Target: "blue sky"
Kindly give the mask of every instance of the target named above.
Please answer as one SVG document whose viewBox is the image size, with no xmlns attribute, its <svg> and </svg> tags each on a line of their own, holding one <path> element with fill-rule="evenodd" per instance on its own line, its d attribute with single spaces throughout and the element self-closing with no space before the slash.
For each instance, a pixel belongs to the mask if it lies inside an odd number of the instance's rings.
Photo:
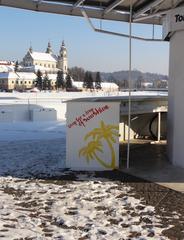
<svg viewBox="0 0 184 240">
<path fill-rule="evenodd" d="M 62 41 L 64 38 L 68 51 L 69 63 L 69 67 L 77 66 L 85 68 L 87 70 L 108 72 L 128 69 L 128 40 L 123 38 L 93 32 L 86 21 L 82 18 L 51 14 L 34 12 L 1 7 L 0 12 L 1 24 L 0 59 L 5 60 L 22 60 L 29 47 L 31 42 L 34 51 L 45 51 L 48 42 L 50 39 L 53 50 L 57 55 Z M 135 41 L 134 39 L 133 44 L 132 68 L 143 71 L 168 74 L 169 52 L 169 45 L 167 42 L 159 43 Z M 103 28 L 113 31 L 128 33 L 128 24 L 116 22 L 109 22 L 103 21 L 102 24 Z M 133 27 L 133 33 L 136 34 L 151 37 L 152 31 L 152 26 L 136 24 Z M 157 37 L 161 37 L 161 27 L 157 26 L 155 30 Z M 94 24 L 99 27 L 100 25 L 100 20 L 93 20 Z"/>
</svg>

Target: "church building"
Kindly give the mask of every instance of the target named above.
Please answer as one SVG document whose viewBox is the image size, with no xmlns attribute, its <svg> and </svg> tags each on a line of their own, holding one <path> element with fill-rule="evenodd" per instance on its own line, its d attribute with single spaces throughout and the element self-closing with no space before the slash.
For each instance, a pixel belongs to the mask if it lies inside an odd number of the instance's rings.
<svg viewBox="0 0 184 240">
<path fill-rule="evenodd" d="M 61 46 L 60 48 L 59 55 L 54 54 L 52 50 L 51 44 L 49 41 L 47 48 L 45 52 L 39 52 L 33 51 L 32 47 L 31 46 L 23 59 L 22 66 L 23 64 L 21 71 L 31 72 L 35 72 L 35 73 L 39 70 L 43 73 L 57 73 L 60 69 L 63 73 L 65 78 L 68 70 L 68 66 L 67 51 L 64 41 L 63 41 Z"/>
<path fill-rule="evenodd" d="M 34 83 L 37 77 L 36 73 L 39 69 L 42 72 L 43 76 L 47 74 L 51 84 L 52 89 L 55 89 L 56 84 L 57 72 L 62 71 L 65 80 L 68 72 L 68 65 L 67 50 L 64 41 L 63 41 L 58 55 L 54 54 L 52 50 L 51 44 L 49 41 L 47 48 L 45 52 L 40 52 L 34 51 L 31 46 L 28 51 L 24 57 L 23 60 L 19 66 L 17 71 L 14 71 L 14 67 L 11 71 L 7 70 L 0 72 L 0 89 L 9 91 L 14 90 L 23 90 L 30 89 L 34 87 Z"/>
</svg>

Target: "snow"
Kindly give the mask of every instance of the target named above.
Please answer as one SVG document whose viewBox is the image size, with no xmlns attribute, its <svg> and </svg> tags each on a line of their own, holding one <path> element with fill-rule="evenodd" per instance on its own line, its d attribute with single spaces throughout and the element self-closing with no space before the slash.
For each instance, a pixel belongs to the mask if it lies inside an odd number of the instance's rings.
<svg viewBox="0 0 184 240">
<path fill-rule="evenodd" d="M 21 122 L 5 123 L 1 123 L 0 126 L 0 141 L 11 141 L 30 140 L 41 140 L 62 139 L 65 137 L 66 131 L 65 125 L 65 121 L 58 121 L 54 122 L 50 121 L 51 122 Z"/>
<path fill-rule="evenodd" d="M 57 240 L 77 240 L 81 239 L 102 240 L 108 239 L 113 240 L 121 239 L 142 240 L 144 239 L 165 240 L 168 238 L 162 236 L 163 227 L 159 216 L 155 215 L 155 210 L 153 206 L 145 205 L 142 199 L 135 198 L 131 188 L 123 183 L 118 181 L 114 182 L 108 179 L 95 177 L 93 173 L 73 173 L 69 171 L 65 171 L 66 129 L 65 122 L 59 121 L 57 122 L 26 122 L 8 123 L 0 124 L 0 151 L 1 155 L 0 162 L 0 239 L 28 239 L 43 240 L 48 239 Z M 142 217 L 149 219 L 149 224 L 142 220 Z M 74 174 L 76 180 L 72 180 L 70 175 Z M 65 175 L 67 180 L 61 180 Z"/>
<path fill-rule="evenodd" d="M 0 163 L 0 176 L 5 176 L 9 175 L 19 177 L 27 177 L 55 175 L 59 172 L 60 173 L 61 169 L 65 168 L 65 163 L 66 135 L 66 131 L 65 122 L 59 121 L 61 122 L 27 122 L 5 123 L 0 123 L 0 150 L 1 154 Z"/>
<path fill-rule="evenodd" d="M 0 79 L 13 79 L 13 80 L 18 78 L 18 75 L 14 72 L 8 72 L 5 70 L 1 72 L 1 69 L 0 72 Z"/>
<path fill-rule="evenodd" d="M 134 239 L 138 240 L 145 239 L 163 240 L 168 238 L 162 236 L 162 232 L 163 228 L 159 227 L 160 221 L 153 208 L 152 214 L 145 213 L 144 217 L 150 220 L 150 225 L 141 220 L 141 211 L 138 206 L 144 206 L 141 201 L 131 196 L 131 188 L 126 186 L 122 183 L 118 184 L 104 179 L 96 181 L 87 176 L 88 181 L 81 180 L 64 182 L 54 181 L 50 182 L 46 180 L 27 180 L 8 177 L 0 179 L 1 186 L 0 191 L 0 229 L 1 238 L 7 240 L 12 239 L 12 235 L 16 239 L 22 238 L 41 239 L 59 239 L 74 240 L 82 239 L 101 240 L 109 239 L 113 240 L 122 239 Z M 128 201 L 132 203 L 132 207 L 122 204 L 123 201 L 119 194 L 125 194 Z M 138 237 L 131 237 L 134 232 Z M 148 234 L 153 233 L 152 237 Z"/>
<path fill-rule="evenodd" d="M 3 72 L 10 72 L 14 71 L 14 66 L 10 65 L 0 65 L 0 73 Z"/>
<path fill-rule="evenodd" d="M 6 61 L 0 60 L 0 73 L 3 72 L 10 72 L 14 71 L 14 64 L 15 66 L 14 62 L 8 61 Z"/>
<path fill-rule="evenodd" d="M 117 88 L 119 88 L 117 84 L 108 82 L 102 82 L 101 85 L 102 89 L 117 90 L 119 89 Z M 73 86 L 79 88 L 83 88 L 83 84 L 85 83 L 78 81 L 72 81 Z"/>
<path fill-rule="evenodd" d="M 35 77 L 37 77 L 35 73 L 29 72 L 17 72 L 17 74 L 20 80 L 33 80 L 37 78 Z"/>
<path fill-rule="evenodd" d="M 30 54 L 34 60 L 46 61 L 55 62 L 53 63 L 57 62 L 57 56 L 52 54 L 39 52 L 34 52 L 30 53 Z"/>
<path fill-rule="evenodd" d="M 50 99 L 58 99 L 63 100 L 79 98 L 83 98 L 92 97 L 90 98 L 97 97 L 110 97 L 110 100 L 114 98 L 114 99 L 119 98 L 119 99 L 128 98 L 129 93 L 127 91 L 125 92 L 115 92 L 117 91 L 111 92 L 102 91 L 94 92 L 47 92 L 43 92 L 43 91 L 39 93 L 26 93 L 28 92 L 20 93 L 15 92 L 11 93 L 7 93 L 1 92 L 0 95 L 0 99 L 2 103 L 2 98 L 9 97 L 15 97 L 18 99 L 25 99 L 23 100 L 32 99 L 49 99 L 50 102 Z M 166 97 L 168 96 L 168 92 L 154 91 L 134 91 L 136 92 L 131 92 L 132 97 L 143 97 L 141 98 L 148 97 L 159 97 L 161 96 Z"/>
</svg>

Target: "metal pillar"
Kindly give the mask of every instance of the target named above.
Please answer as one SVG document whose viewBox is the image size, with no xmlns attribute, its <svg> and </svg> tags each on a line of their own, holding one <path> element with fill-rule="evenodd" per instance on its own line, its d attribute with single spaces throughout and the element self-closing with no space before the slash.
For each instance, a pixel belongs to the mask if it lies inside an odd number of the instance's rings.
<svg viewBox="0 0 184 240">
<path fill-rule="evenodd" d="M 131 1 L 130 9 L 130 13 L 129 30 L 129 93 L 128 110 L 128 138 L 127 155 L 127 169 L 129 168 L 130 162 L 130 135 L 131 119 L 131 88 L 132 86 L 131 81 L 132 65 L 132 3 Z"/>
</svg>

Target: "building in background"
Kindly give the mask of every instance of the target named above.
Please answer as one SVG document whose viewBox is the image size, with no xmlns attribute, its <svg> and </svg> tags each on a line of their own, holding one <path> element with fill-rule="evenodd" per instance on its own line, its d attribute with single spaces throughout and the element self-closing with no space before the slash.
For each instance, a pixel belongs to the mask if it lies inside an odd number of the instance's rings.
<svg viewBox="0 0 184 240">
<path fill-rule="evenodd" d="M 9 72 L 14 71 L 15 63 L 11 61 L 8 61 L 0 60 L 0 72 Z"/>
<path fill-rule="evenodd" d="M 62 77 L 63 81 L 67 82 L 67 75 L 71 75 L 68 72 L 68 62 L 67 49 L 63 40 L 58 55 L 54 54 L 52 50 L 51 43 L 49 42 L 45 52 L 40 52 L 34 51 L 32 47 L 29 48 L 22 61 L 20 64 L 12 62 L 4 61 L 0 61 L 0 89 L 3 91 L 11 91 L 15 90 L 20 91 L 30 90 L 35 87 L 35 82 L 37 78 L 37 74 L 38 70 L 42 73 L 42 78 L 48 77 L 49 84 L 49 90 L 55 90 L 56 88 L 57 75 L 59 71 L 63 74 Z M 112 91 L 118 91 L 118 85 L 114 83 L 109 83 L 101 82 L 101 90 L 109 92 Z M 71 90 L 79 90 L 86 91 L 86 88 L 83 87 L 84 83 L 80 81 L 81 82 L 75 81 L 71 78 L 72 86 Z M 90 89 L 91 92 L 94 89 Z"/>
<path fill-rule="evenodd" d="M 31 72 L 36 72 L 39 70 L 43 73 L 49 73 L 56 74 L 59 70 L 63 72 L 65 78 L 68 71 L 68 65 L 67 50 L 64 41 L 63 41 L 61 46 L 60 49 L 59 55 L 54 54 L 52 50 L 51 43 L 49 42 L 47 47 L 46 52 L 39 52 L 33 51 L 32 47 L 30 47 L 28 51 L 24 57 L 22 62 L 22 66 L 20 66 L 20 71 Z"/>
<path fill-rule="evenodd" d="M 67 50 L 64 41 L 63 41 L 59 51 L 59 55 L 54 54 L 51 47 L 51 43 L 49 42 L 47 47 L 46 52 L 39 52 L 33 51 L 31 46 L 28 51 L 24 57 L 22 62 L 18 65 L 18 70 L 15 71 L 15 63 L 6 61 L 0 61 L 0 89 L 5 91 L 20 90 L 25 90 L 33 88 L 35 85 L 35 81 L 37 77 L 36 73 L 39 69 L 42 73 L 44 77 L 47 73 L 52 89 L 55 89 L 56 82 L 57 76 L 57 72 L 60 71 L 63 73 L 63 79 L 67 79 L 66 78 L 68 71 L 68 63 Z"/>
<path fill-rule="evenodd" d="M 7 91 L 18 90 L 22 90 L 31 89 L 33 86 L 34 88 L 34 81 L 36 77 L 36 74 L 34 73 L 30 73 L 16 72 L 10 71 L 12 72 L 4 72 L 0 73 L 0 89 L 3 90 Z"/>
</svg>

